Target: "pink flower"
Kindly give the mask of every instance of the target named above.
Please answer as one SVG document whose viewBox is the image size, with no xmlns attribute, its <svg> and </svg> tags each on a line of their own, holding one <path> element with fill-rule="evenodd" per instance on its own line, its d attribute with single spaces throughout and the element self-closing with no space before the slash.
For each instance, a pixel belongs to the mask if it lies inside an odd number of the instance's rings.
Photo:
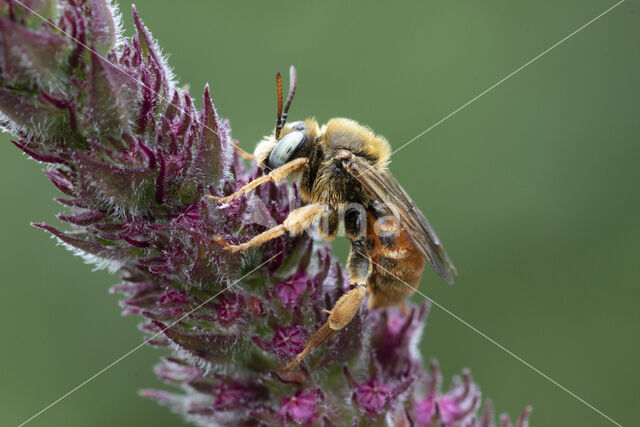
<svg viewBox="0 0 640 427">
<path fill-rule="evenodd" d="M 472 383 L 470 373 L 465 371 L 462 382 L 456 378 L 451 388 L 446 394 L 440 394 L 441 376 L 436 362 L 432 362 L 431 367 L 431 374 L 428 382 L 427 395 L 421 400 L 416 403 L 414 408 L 416 421 L 419 426 L 430 426 L 434 419 L 446 426 L 451 426 L 455 424 L 464 424 L 475 417 L 475 413 L 478 408 L 480 394 L 476 386 Z"/>
<path fill-rule="evenodd" d="M 292 421 L 299 424 L 309 424 L 316 420 L 317 416 L 318 403 L 321 398 L 321 394 L 318 390 L 314 391 L 304 390 L 298 390 L 291 396 L 285 396 L 282 400 L 281 406 L 278 412 L 281 422 Z"/>
<path fill-rule="evenodd" d="M 381 413 L 387 404 L 392 391 L 391 387 L 376 380 L 373 379 L 363 384 L 359 385 L 355 392 L 356 400 L 360 407 L 370 414 L 375 415 Z"/>
<path fill-rule="evenodd" d="M 242 297 L 234 293 L 228 293 L 219 299 L 215 306 L 217 313 L 218 320 L 223 323 L 230 323 L 234 321 L 240 317 L 243 313 L 242 304 Z"/>
<path fill-rule="evenodd" d="M 464 372 L 462 381 L 458 378 L 454 379 L 451 388 L 444 394 L 440 392 L 441 377 L 436 361 L 431 363 L 430 375 L 423 383 L 423 391 L 426 395 L 413 403 L 413 415 L 415 424 L 420 427 L 442 426 L 447 427 L 472 426 L 477 427 L 493 427 L 493 417 L 491 404 L 487 402 L 481 418 L 477 414 L 480 404 L 480 393 L 476 385 L 472 382 L 470 372 Z M 527 408 L 522 414 L 518 423 L 518 427 L 524 427 L 527 422 L 531 409 Z M 504 427 L 511 427 L 508 416 L 504 414 L 500 417 Z"/>
<path fill-rule="evenodd" d="M 306 334 L 304 329 L 298 326 L 292 326 L 288 327 L 283 327 L 278 329 L 275 334 L 272 341 L 273 349 L 278 352 L 291 356 L 295 356 L 302 351 L 306 343 Z"/>
<path fill-rule="evenodd" d="M 250 392 L 246 388 L 236 384 L 232 384 L 221 381 L 211 389 L 214 400 L 214 406 L 221 408 L 236 407 L 245 403 L 250 396 Z"/>
<path fill-rule="evenodd" d="M 303 271 L 299 271 L 276 286 L 276 291 L 278 296 L 285 306 L 290 307 L 297 303 L 300 297 L 307 289 L 308 275 Z"/>
</svg>

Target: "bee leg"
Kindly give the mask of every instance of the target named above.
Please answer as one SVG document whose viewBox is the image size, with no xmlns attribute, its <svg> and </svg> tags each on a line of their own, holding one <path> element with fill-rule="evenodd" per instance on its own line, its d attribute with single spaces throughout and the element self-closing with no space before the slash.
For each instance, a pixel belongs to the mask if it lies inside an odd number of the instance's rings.
<svg viewBox="0 0 640 427">
<path fill-rule="evenodd" d="M 352 242 L 352 247 L 347 262 L 347 267 L 349 278 L 349 283 L 355 287 L 340 297 L 334 306 L 328 319 L 328 322 L 332 330 L 340 330 L 350 322 L 357 312 L 366 293 L 367 283 L 372 270 L 372 266 L 369 257 L 365 254 L 364 239 L 358 241 Z"/>
<path fill-rule="evenodd" d="M 284 371 L 289 371 L 296 367 L 312 350 L 319 347 L 334 335 L 338 331 L 349 324 L 358 311 L 366 292 L 366 284 L 359 284 L 354 288 L 341 296 L 336 303 L 331 311 L 328 319 L 321 328 L 317 330 L 307 343 L 302 352 L 297 355 L 295 359 L 290 362 L 284 367 Z"/>
<path fill-rule="evenodd" d="M 265 231 L 246 242 L 238 245 L 230 245 L 221 238 L 214 239 L 227 249 L 233 252 L 241 251 L 245 251 L 251 248 L 259 246 L 268 241 L 281 236 L 286 232 L 293 236 L 298 235 L 305 231 L 315 219 L 319 218 L 328 208 L 325 204 L 311 204 L 296 209 L 290 212 L 282 224 Z"/>
<path fill-rule="evenodd" d="M 246 152 L 239 147 L 236 141 L 232 141 L 232 145 L 239 156 L 244 158 L 250 160 L 254 161 L 256 157 Z"/>
<path fill-rule="evenodd" d="M 282 368 L 284 372 L 290 371 L 296 367 L 301 362 L 305 359 L 308 354 L 314 349 L 319 347 L 336 333 L 336 331 L 330 328 L 328 321 L 317 331 L 314 334 L 307 343 L 303 351 L 298 354 L 295 359 L 290 362 L 283 368 Z"/>
<path fill-rule="evenodd" d="M 210 195 L 206 196 L 209 199 L 213 199 L 221 203 L 227 203 L 251 191 L 262 184 L 271 181 L 276 183 L 285 179 L 290 175 L 305 166 L 308 162 L 308 158 L 298 158 L 287 163 L 273 170 L 267 174 L 250 182 L 229 196 L 223 197 L 219 197 Z"/>
<path fill-rule="evenodd" d="M 340 297 L 330 312 L 327 322 L 310 338 L 302 352 L 297 355 L 295 359 L 285 366 L 283 370 L 288 371 L 294 368 L 314 349 L 320 346 L 330 338 L 338 331 L 350 323 L 357 313 L 366 293 L 367 286 L 367 282 L 372 270 L 371 263 L 368 256 L 364 253 L 364 240 L 352 242 L 352 249 L 348 260 L 349 282 L 355 285 L 355 287 Z"/>
</svg>

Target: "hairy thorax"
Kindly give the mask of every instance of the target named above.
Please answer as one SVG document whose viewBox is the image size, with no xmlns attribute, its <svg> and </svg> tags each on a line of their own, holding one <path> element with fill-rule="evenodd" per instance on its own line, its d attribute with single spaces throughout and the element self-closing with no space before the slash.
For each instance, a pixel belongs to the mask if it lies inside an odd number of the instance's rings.
<svg viewBox="0 0 640 427">
<path fill-rule="evenodd" d="M 300 183 L 302 195 L 306 202 L 311 203 L 322 203 L 330 206 L 337 211 L 342 211 L 350 204 L 361 204 L 366 208 L 369 201 L 369 197 L 362 187 L 342 166 L 342 162 L 329 154 L 325 154 L 320 158 L 316 159 L 318 168 L 311 168 L 307 171 L 303 172 Z"/>
<path fill-rule="evenodd" d="M 348 172 L 343 167 L 343 159 L 346 152 L 362 158 L 369 162 L 372 168 L 385 168 L 387 164 L 389 155 L 389 147 L 387 141 L 383 138 L 374 134 L 369 128 L 349 119 L 337 118 L 329 121 L 321 130 L 321 135 L 309 158 L 309 167 L 303 172 L 300 184 L 304 200 L 311 203 L 325 203 L 337 210 L 342 210 L 348 205 L 354 203 L 362 204 L 365 208 L 368 204 L 370 197 L 363 189 L 360 183 Z"/>
</svg>

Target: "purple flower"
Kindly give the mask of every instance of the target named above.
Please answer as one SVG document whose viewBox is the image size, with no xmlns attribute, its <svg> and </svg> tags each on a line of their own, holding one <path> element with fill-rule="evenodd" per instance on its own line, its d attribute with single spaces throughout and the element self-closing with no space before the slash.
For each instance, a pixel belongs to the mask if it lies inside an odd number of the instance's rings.
<svg viewBox="0 0 640 427">
<path fill-rule="evenodd" d="M 252 390 L 245 386 L 221 381 L 211 389 L 212 394 L 214 398 L 214 402 L 213 404 L 216 409 L 223 409 L 236 408 L 246 403 L 252 396 Z"/>
<path fill-rule="evenodd" d="M 356 400 L 359 406 L 369 414 L 376 415 L 383 411 L 391 395 L 392 389 L 391 387 L 382 383 L 375 379 L 371 380 L 358 386 L 355 392 Z"/>
<path fill-rule="evenodd" d="M 303 350 L 306 343 L 307 335 L 304 329 L 298 326 L 290 326 L 288 327 L 283 327 L 276 330 L 272 342 L 273 349 L 282 354 L 289 356 L 294 356 Z"/>
<path fill-rule="evenodd" d="M 281 422 L 285 423 L 289 421 L 305 425 L 312 423 L 317 418 L 318 404 L 322 397 L 322 393 L 318 390 L 314 391 L 304 390 L 298 390 L 293 395 L 283 397 L 281 405 L 278 413 Z"/>
<path fill-rule="evenodd" d="M 393 412 L 394 408 L 401 405 L 403 400 L 401 396 L 415 381 L 415 376 L 407 376 L 395 378 L 393 383 L 381 381 L 380 375 L 383 373 L 376 357 L 372 354 L 370 360 L 370 377 L 364 382 L 358 383 L 347 366 L 344 367 L 344 373 L 349 385 L 352 389 L 352 400 L 361 410 L 365 414 L 371 417 L 376 417 L 386 412 Z"/>
<path fill-rule="evenodd" d="M 173 289 L 169 289 L 160 296 L 158 300 L 158 304 L 162 306 L 177 305 L 182 305 L 187 303 L 188 297 L 183 293 Z"/>
<path fill-rule="evenodd" d="M 463 424 L 473 418 L 480 398 L 480 394 L 476 389 L 475 385 L 471 381 L 471 377 L 469 372 L 464 372 L 462 384 L 459 380 L 455 380 L 454 384 L 447 394 L 439 395 L 440 379 L 437 364 L 433 361 L 431 371 L 431 377 L 429 383 L 429 387 L 425 398 L 417 402 L 415 408 L 416 422 L 420 425 L 428 425 L 435 419 L 447 426 L 452 425 L 455 423 Z"/>
<path fill-rule="evenodd" d="M 455 378 L 449 391 L 442 394 L 440 390 L 442 379 L 436 362 L 432 361 L 430 371 L 430 375 L 422 381 L 422 385 L 417 389 L 417 393 L 424 396 L 413 402 L 413 419 L 416 425 L 428 427 L 435 425 L 449 427 L 466 426 L 493 427 L 493 418 L 491 402 L 486 402 L 482 417 L 477 414 L 480 404 L 481 395 L 476 385 L 472 382 L 470 373 L 466 371 L 463 375 L 463 379 Z M 522 427 L 526 425 L 531 408 L 526 408 L 519 420 L 518 427 Z M 510 421 L 505 413 L 500 417 L 504 426 L 510 426 Z"/>
<path fill-rule="evenodd" d="M 46 23 L 15 1 L 0 3 L 0 126 L 15 135 L 14 145 L 35 160 L 46 164 L 46 177 L 61 193 L 61 225 L 35 224 L 92 264 L 121 274 L 121 282 L 110 289 L 123 295 L 123 314 L 139 316 L 146 343 L 172 353 L 155 365 L 156 376 L 177 391 L 143 390 L 140 395 L 154 399 L 198 425 L 369 424 L 377 423 L 491 427 L 492 414 L 488 403 L 479 419 L 480 393 L 467 373 L 443 395 L 436 365 L 428 375 L 416 347 L 429 305 L 373 311 L 362 309 L 350 324 L 307 357 L 297 372 L 281 373 L 280 368 L 304 348 L 309 338 L 327 318 L 325 312 L 348 287 L 344 272 L 327 245 L 315 243 L 308 235 L 282 236 L 248 254 L 227 252 L 217 241 L 220 236 L 233 243 L 244 241 L 285 219 L 301 203 L 298 187 L 271 183 L 258 187 L 250 196 L 219 207 L 204 196 L 229 194 L 263 173 L 255 167 L 248 168 L 233 150 L 229 122 L 218 115 L 209 86 L 204 88 L 199 110 L 188 91 L 179 88 L 157 44 L 133 8 L 135 34 L 125 39 L 114 18 L 117 12 L 109 0 L 25 0 L 25 4 L 48 19 Z M 519 418 L 518 427 L 526 425 L 529 409 Z M 511 424 L 507 416 L 502 417 L 504 427 Z"/>
<path fill-rule="evenodd" d="M 242 298 L 238 294 L 232 293 L 228 293 L 218 300 L 219 301 L 215 304 L 215 308 L 217 312 L 218 320 L 223 323 L 229 323 L 233 322 L 239 318 L 243 314 L 242 305 Z"/>
<path fill-rule="evenodd" d="M 285 306 L 291 307 L 297 303 L 302 295 L 307 289 L 308 275 L 303 271 L 299 271 L 276 286 L 276 291 L 278 296 Z"/>
</svg>

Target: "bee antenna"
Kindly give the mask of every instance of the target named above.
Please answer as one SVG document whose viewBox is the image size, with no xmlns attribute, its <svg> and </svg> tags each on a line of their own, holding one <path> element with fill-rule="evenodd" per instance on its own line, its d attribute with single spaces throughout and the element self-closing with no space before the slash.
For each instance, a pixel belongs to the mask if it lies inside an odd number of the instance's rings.
<svg viewBox="0 0 640 427">
<path fill-rule="evenodd" d="M 295 94 L 297 81 L 296 76 L 296 71 L 294 66 L 292 65 L 289 70 L 290 76 L 289 91 L 286 104 L 283 112 L 282 107 L 282 88 L 281 77 L 280 73 L 277 74 L 276 79 L 277 90 L 278 100 L 278 118 L 276 126 L 276 138 L 279 138 L 280 133 L 282 129 L 286 123 L 289 109 L 291 105 L 293 98 Z"/>
<path fill-rule="evenodd" d="M 277 119 L 276 123 L 275 136 L 277 140 L 281 130 L 283 126 L 282 121 L 283 99 L 282 90 L 282 81 L 281 74 L 278 72 L 276 76 L 277 105 Z"/>
</svg>

